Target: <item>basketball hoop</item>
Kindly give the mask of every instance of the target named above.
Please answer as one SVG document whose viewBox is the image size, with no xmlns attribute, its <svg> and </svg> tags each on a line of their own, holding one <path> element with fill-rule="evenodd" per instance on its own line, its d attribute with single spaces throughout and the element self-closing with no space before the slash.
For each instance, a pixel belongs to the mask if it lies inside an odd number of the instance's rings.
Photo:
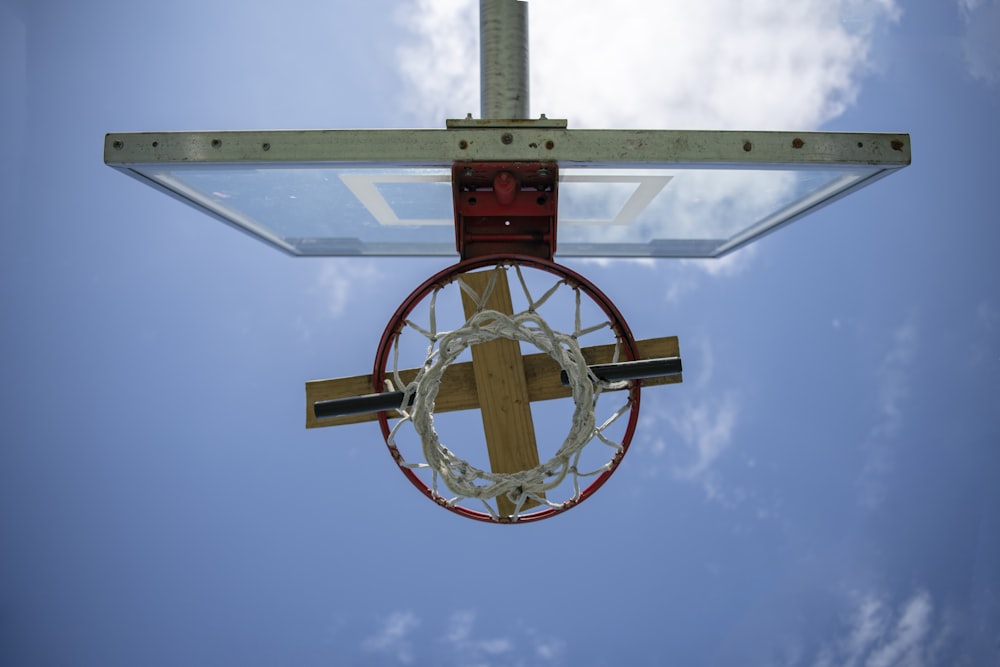
<svg viewBox="0 0 1000 667">
<path fill-rule="evenodd" d="M 422 493 L 444 507 L 466 517 L 499 523 L 526 522 L 547 518 L 581 503 L 609 479 L 628 450 L 637 422 L 639 403 L 639 382 L 615 383 L 600 380 L 589 369 L 578 339 L 604 330 L 613 337 L 613 361 L 638 360 L 638 349 L 625 320 L 610 299 L 585 278 L 567 268 L 547 260 L 516 255 L 483 257 L 462 261 L 432 276 L 407 297 L 391 318 L 380 341 L 372 377 L 375 392 L 402 390 L 404 397 L 395 413 L 379 412 L 378 420 L 389 451 L 404 474 Z M 469 347 L 500 339 L 530 343 L 554 360 L 566 375 L 575 409 L 570 430 L 553 456 L 527 470 L 487 471 L 470 464 L 442 443 L 434 426 L 434 410 L 442 376 L 455 359 Z M 486 307 L 497 285 L 497 279 L 513 267 L 527 306 L 518 312 L 504 313 Z M 399 375 L 400 338 L 407 332 L 416 332 L 430 342 L 416 377 L 408 382 Z M 468 318 L 455 329 L 443 330 L 437 305 L 439 295 L 450 288 L 475 303 Z M 570 332 L 562 332 L 549 325 L 540 313 L 554 293 L 564 288 L 573 291 L 575 304 Z M 600 423 L 595 422 L 595 405 L 605 389 L 619 389 L 631 385 L 622 404 Z M 598 443 L 611 447 L 609 458 L 595 469 L 580 470 L 582 450 Z M 541 295 L 533 295 L 523 272 L 526 268 L 555 276 L 555 283 Z M 421 444 L 422 461 L 402 451 L 398 438 L 407 423 L 411 424 Z M 581 299 L 585 295 L 606 319 L 595 323 L 581 321 Z M 487 277 L 477 273 L 485 287 L 480 293 L 468 285 L 471 271 L 493 266 Z M 416 308 L 429 298 L 428 321 L 425 326 L 410 319 Z M 607 428 L 624 416 L 628 414 L 623 432 L 613 439 L 606 434 Z M 569 494 L 564 498 L 551 498 L 546 495 L 562 485 Z"/>
</svg>

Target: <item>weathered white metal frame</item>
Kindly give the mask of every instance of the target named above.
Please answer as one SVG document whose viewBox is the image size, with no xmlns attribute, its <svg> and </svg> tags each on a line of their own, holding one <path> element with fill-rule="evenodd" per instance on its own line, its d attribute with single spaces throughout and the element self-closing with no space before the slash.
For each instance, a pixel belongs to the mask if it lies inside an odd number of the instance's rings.
<svg viewBox="0 0 1000 667">
<path fill-rule="evenodd" d="M 106 163 L 291 254 L 344 254 L 340 250 L 303 253 L 240 213 L 218 204 L 207 206 L 184 187 L 152 179 L 148 174 L 174 169 L 207 168 L 251 169 L 293 167 L 338 168 L 372 167 L 447 168 L 458 161 L 555 161 L 564 169 L 591 170 L 626 169 L 722 169 L 865 170 L 866 176 L 841 187 L 835 183 L 788 210 L 776 212 L 710 252 L 677 254 L 653 251 L 642 256 L 722 256 L 910 163 L 910 140 L 908 134 L 876 133 L 667 130 L 569 130 L 561 120 L 509 120 L 504 122 L 470 120 L 450 121 L 447 129 L 374 130 L 246 131 L 108 134 L 104 145 Z M 589 254 L 602 255 L 599 243 Z M 396 250 L 369 254 L 406 254 Z"/>
<path fill-rule="evenodd" d="M 555 161 L 564 167 L 645 168 L 792 168 L 881 167 L 892 171 L 910 164 L 910 135 L 902 133 L 865 133 L 682 130 L 569 130 L 553 122 L 527 120 L 500 127 L 470 124 L 438 129 L 313 130 L 128 133 L 107 134 L 104 155 L 106 164 L 123 170 L 180 165 L 219 166 L 339 166 L 407 163 L 415 167 L 449 167 L 455 161 Z"/>
</svg>

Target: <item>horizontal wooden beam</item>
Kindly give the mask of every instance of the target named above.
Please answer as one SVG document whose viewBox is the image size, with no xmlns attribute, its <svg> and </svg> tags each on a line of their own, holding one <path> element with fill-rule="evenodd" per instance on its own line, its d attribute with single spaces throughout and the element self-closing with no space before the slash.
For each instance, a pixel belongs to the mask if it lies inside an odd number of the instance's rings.
<svg viewBox="0 0 1000 667">
<path fill-rule="evenodd" d="M 321 401 L 373 393 L 372 374 L 306 382 L 306 428 L 314 428 L 375 421 L 379 413 L 364 413 L 317 421 L 313 413 L 313 403 Z M 436 413 L 479 408 L 472 362 L 454 363 L 444 374 L 435 406 Z M 547 353 L 534 353 L 523 358 L 530 402 L 570 397 L 572 393 L 571 388 L 561 384 L 559 365 Z M 680 356 L 677 336 L 638 340 L 639 355 L 641 359 Z M 583 348 L 583 353 L 588 365 L 609 363 L 613 360 L 614 344 Z M 643 379 L 641 385 L 645 387 L 682 382 L 682 375 Z M 417 369 L 400 370 L 400 376 L 404 383 L 412 381 L 417 373 Z"/>
</svg>

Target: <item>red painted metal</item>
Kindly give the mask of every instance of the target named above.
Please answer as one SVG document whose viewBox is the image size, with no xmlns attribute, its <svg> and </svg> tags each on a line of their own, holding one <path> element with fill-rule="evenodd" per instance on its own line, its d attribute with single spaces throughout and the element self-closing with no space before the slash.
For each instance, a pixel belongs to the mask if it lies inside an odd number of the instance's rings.
<svg viewBox="0 0 1000 667">
<path fill-rule="evenodd" d="M 458 162 L 453 165 L 452 176 L 457 248 L 463 260 L 493 255 L 520 255 L 552 260 L 556 250 L 558 171 L 557 163 L 489 162 Z"/>
<path fill-rule="evenodd" d="M 628 361 L 639 359 L 638 348 L 628 324 L 610 298 L 584 277 L 568 268 L 548 260 L 524 255 L 494 255 L 466 259 L 443 270 L 429 278 L 412 292 L 401 304 L 391 318 L 379 342 L 372 375 L 374 392 L 384 391 L 385 381 L 392 371 L 390 365 L 394 342 L 404 329 L 406 320 L 416 307 L 421 302 L 436 289 L 451 283 L 464 273 L 491 265 L 519 265 L 545 271 L 563 279 L 570 286 L 577 287 L 597 304 L 607 316 Z M 630 446 L 638 421 L 641 381 L 636 381 L 630 388 L 630 403 L 628 420 L 621 442 L 622 447 L 611 461 L 608 469 L 596 477 L 592 483 L 581 491 L 578 500 L 560 508 L 546 507 L 538 511 L 522 513 L 516 521 L 497 519 L 490 514 L 455 505 L 450 507 L 411 469 L 406 466 L 402 454 L 388 442 L 391 429 L 388 412 L 378 412 L 378 422 L 391 455 L 405 476 L 421 493 L 448 510 L 465 517 L 492 523 L 528 523 L 551 517 L 578 505 L 596 492 L 614 473 Z"/>
<path fill-rule="evenodd" d="M 520 186 L 513 174 L 507 171 L 499 171 L 494 178 L 493 187 L 497 203 L 503 206 L 508 206 L 514 202 L 520 189 Z"/>
</svg>

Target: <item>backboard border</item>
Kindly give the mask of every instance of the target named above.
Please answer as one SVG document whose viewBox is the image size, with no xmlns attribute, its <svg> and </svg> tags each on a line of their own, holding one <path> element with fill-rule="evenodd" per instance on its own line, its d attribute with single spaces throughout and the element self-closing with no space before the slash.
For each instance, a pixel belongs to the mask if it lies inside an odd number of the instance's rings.
<svg viewBox="0 0 1000 667">
<path fill-rule="evenodd" d="M 768 169 L 829 170 L 837 168 L 868 171 L 867 175 L 838 191 L 834 190 L 794 210 L 775 213 L 709 252 L 679 253 L 630 253 L 613 256 L 718 258 L 752 242 L 911 163 L 910 136 L 905 133 L 811 132 L 717 130 L 615 130 L 567 129 L 558 123 L 526 120 L 508 124 L 455 124 L 446 129 L 366 129 L 221 131 L 110 133 L 105 136 L 105 163 L 295 257 L 349 254 L 391 256 L 398 253 L 386 249 L 348 252 L 348 238 L 334 251 L 305 252 L 255 224 L 249 224 L 236 212 L 215 210 L 187 192 L 173 190 L 143 172 L 191 168 L 248 168 L 357 167 L 450 168 L 454 163 L 467 161 L 554 162 L 571 169 Z M 596 253 L 572 252 L 573 256 L 603 256 Z"/>
<path fill-rule="evenodd" d="M 403 163 L 414 167 L 447 166 L 460 161 L 555 161 L 566 167 L 696 168 L 825 168 L 863 166 L 896 169 L 910 165 L 910 139 L 907 133 L 880 133 L 680 130 L 605 130 L 520 127 L 462 127 L 454 129 L 379 129 L 107 133 L 105 138 L 104 163 L 121 170 L 135 167 L 259 165 L 280 166 Z"/>
</svg>

